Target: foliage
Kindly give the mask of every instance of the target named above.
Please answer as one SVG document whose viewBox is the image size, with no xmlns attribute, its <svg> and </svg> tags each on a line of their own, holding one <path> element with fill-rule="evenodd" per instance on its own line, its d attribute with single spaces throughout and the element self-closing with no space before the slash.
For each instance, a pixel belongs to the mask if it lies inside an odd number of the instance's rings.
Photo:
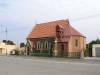
<svg viewBox="0 0 100 75">
<path fill-rule="evenodd" d="M 20 43 L 20 48 L 23 47 L 25 47 L 25 43 Z"/>
<path fill-rule="evenodd" d="M 15 43 L 13 41 L 9 40 L 3 40 L 3 43 L 6 43 L 8 45 L 15 45 Z"/>
<path fill-rule="evenodd" d="M 19 55 L 21 53 L 17 50 L 14 50 L 10 52 L 11 55 Z M 14 51 L 14 54 L 13 52 Z"/>
<path fill-rule="evenodd" d="M 84 54 L 85 56 L 89 56 L 89 46 L 90 45 L 86 44 L 86 49 L 84 50 Z"/>
</svg>

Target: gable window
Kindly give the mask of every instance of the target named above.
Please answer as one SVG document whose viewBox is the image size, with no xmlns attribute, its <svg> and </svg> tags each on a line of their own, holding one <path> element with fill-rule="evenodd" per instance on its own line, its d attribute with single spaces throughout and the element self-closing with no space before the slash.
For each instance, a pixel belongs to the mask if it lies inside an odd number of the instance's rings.
<svg viewBox="0 0 100 75">
<path fill-rule="evenodd" d="M 63 34 L 64 30 L 62 27 L 60 30 Z"/>
<path fill-rule="evenodd" d="M 75 45 L 77 48 L 79 44 L 77 38 L 75 41 Z"/>
</svg>

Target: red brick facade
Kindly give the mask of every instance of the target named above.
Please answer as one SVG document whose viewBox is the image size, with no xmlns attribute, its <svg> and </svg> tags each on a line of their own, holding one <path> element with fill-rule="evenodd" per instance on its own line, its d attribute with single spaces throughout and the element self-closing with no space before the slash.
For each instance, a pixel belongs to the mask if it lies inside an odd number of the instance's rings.
<svg viewBox="0 0 100 75">
<path fill-rule="evenodd" d="M 48 48 L 48 52 L 53 54 L 51 55 L 54 56 L 62 56 L 69 57 L 73 57 L 79 55 L 77 56 L 81 56 L 82 53 L 85 48 L 85 37 L 80 33 L 72 27 L 70 26 L 72 25 L 70 25 L 68 20 L 59 20 L 57 21 L 49 22 L 47 23 L 37 24 L 33 29 L 31 33 L 29 34 L 27 40 L 28 38 L 28 43 L 29 41 L 31 49 L 33 52 L 33 54 L 35 50 L 38 50 L 35 48 L 39 47 L 41 48 L 40 51 L 41 55 L 43 51 L 44 53 L 45 51 L 45 49 L 44 49 L 46 45 Z M 47 44 L 44 43 L 47 41 Z M 41 45 L 38 45 L 39 44 Z"/>
</svg>

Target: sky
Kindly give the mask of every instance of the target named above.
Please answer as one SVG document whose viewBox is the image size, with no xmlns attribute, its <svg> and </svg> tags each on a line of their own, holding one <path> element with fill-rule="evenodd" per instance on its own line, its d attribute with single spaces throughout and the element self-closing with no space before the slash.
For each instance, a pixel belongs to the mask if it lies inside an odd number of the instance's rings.
<svg viewBox="0 0 100 75">
<path fill-rule="evenodd" d="M 10 40 L 14 41 L 17 45 L 18 44 L 21 42 L 26 42 L 26 38 L 29 33 L 35 25 L 35 24 L 40 23 L 51 21 L 66 19 L 69 19 L 71 25 L 87 37 L 87 42 L 90 42 L 92 40 L 96 40 L 94 39 L 100 38 L 100 0 L 0 0 L 0 40 L 5 39 L 6 39 L 6 34 L 5 32 L 6 28 L 8 32 L 7 35 L 7 39 Z"/>
</svg>

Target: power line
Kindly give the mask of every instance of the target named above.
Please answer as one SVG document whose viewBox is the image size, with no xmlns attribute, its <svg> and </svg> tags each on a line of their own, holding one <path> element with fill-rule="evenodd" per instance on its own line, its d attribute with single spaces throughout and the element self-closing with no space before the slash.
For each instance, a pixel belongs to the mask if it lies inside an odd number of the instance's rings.
<svg viewBox="0 0 100 75">
<path fill-rule="evenodd" d="M 27 27 L 29 26 L 25 27 L 13 28 L 9 29 L 11 28 L 7 28 L 7 32 L 17 31 L 21 31 L 29 29 L 31 29 L 31 27 Z M 4 33 L 5 33 L 5 29 L 4 31 L 1 32 Z"/>
<path fill-rule="evenodd" d="M 74 19 L 70 19 L 71 21 L 75 21 L 84 20 L 91 18 L 97 17 L 100 16 L 100 14 L 92 14 L 94 15 L 90 15 L 78 18 Z"/>
<path fill-rule="evenodd" d="M 87 19 L 96 17 L 100 16 L 100 14 L 92 14 L 94 15 L 90 15 L 78 18 L 72 19 L 69 20 L 73 21 L 86 20 Z M 20 31 L 28 29 L 30 29 L 31 31 L 32 27 L 31 25 L 30 27 L 28 26 L 24 27 L 14 28 L 8 29 L 7 27 L 8 31 L 8 32 L 15 31 L 19 31 L 20 29 Z M 34 22 L 37 23 L 37 21 Z M 4 32 L 6 31 L 1 31 Z M 1 26 L 3 26 L 2 24 Z"/>
<path fill-rule="evenodd" d="M 15 31 L 21 31 L 31 29 L 31 27 L 21 27 L 19 28 L 11 29 L 10 28 L 8 32 Z"/>
</svg>

